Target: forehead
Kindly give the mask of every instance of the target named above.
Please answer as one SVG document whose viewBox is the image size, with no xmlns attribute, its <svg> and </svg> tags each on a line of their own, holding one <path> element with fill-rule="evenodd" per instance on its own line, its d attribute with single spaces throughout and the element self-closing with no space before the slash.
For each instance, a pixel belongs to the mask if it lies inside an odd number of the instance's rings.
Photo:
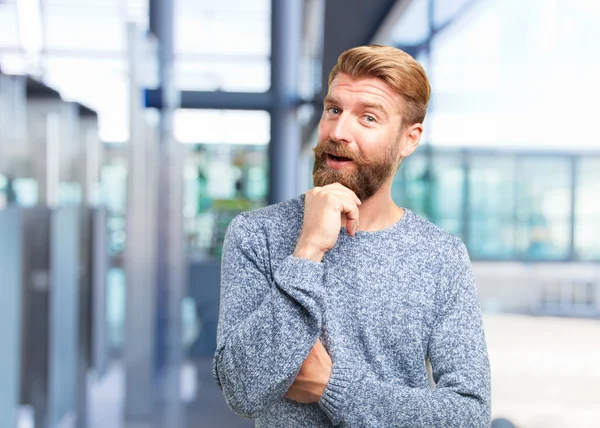
<svg viewBox="0 0 600 428">
<path fill-rule="evenodd" d="M 377 103 L 390 110 L 395 110 L 401 108 L 402 104 L 402 98 L 385 82 L 379 78 L 369 77 L 365 77 L 355 78 L 343 73 L 341 73 L 334 78 L 329 87 L 328 95 L 345 102 L 372 103 Z"/>
</svg>

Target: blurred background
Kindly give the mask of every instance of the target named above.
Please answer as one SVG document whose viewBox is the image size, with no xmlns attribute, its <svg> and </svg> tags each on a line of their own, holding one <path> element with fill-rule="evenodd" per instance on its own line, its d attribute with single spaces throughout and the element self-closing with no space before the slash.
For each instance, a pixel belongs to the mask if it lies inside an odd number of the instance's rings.
<svg viewBox="0 0 600 428">
<path fill-rule="evenodd" d="M 424 64 L 433 90 L 421 146 L 398 170 L 393 190 L 395 201 L 461 238 L 469 249 L 480 294 L 492 368 L 493 418 L 509 420 L 518 428 L 593 427 L 600 419 L 600 132 L 597 118 L 600 95 L 600 4 L 595 0 L 21 0 L 0 0 L 0 344 L 0 427 L 251 427 L 253 422 L 239 418 L 228 409 L 210 373 L 218 314 L 220 255 L 225 228 L 237 213 L 294 197 L 311 188 L 312 153 L 329 71 L 342 51 L 354 46 L 378 42 L 400 47 Z"/>
</svg>

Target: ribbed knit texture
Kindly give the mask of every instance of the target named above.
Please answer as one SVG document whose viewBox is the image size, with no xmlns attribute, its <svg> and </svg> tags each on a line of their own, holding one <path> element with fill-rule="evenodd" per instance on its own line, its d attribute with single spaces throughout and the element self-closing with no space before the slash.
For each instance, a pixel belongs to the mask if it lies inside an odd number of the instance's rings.
<svg viewBox="0 0 600 428">
<path fill-rule="evenodd" d="M 359 232 L 351 238 L 342 227 L 337 243 L 319 263 L 292 256 L 302 224 L 304 200 L 302 196 L 289 201 L 238 215 L 228 227 L 223 251 L 220 312 L 216 352 L 213 367 L 214 375 L 231 409 L 240 415 L 256 419 L 256 426 L 273 428 L 364 427 L 487 427 L 490 423 L 490 371 L 477 294 L 466 249 L 459 240 L 408 210 L 399 222 L 382 231 Z M 333 366 L 330 381 L 319 403 L 299 404 L 284 397 L 318 336 L 332 358 Z M 429 356 L 436 388 L 430 389 L 425 362 Z"/>
</svg>

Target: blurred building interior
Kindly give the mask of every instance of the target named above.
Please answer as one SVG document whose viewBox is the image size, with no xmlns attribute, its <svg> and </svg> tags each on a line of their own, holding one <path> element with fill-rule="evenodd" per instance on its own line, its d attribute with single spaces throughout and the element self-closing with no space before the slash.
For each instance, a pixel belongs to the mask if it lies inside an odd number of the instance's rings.
<svg viewBox="0 0 600 428">
<path fill-rule="evenodd" d="M 0 427 L 52 428 L 57 427 L 249 427 L 254 425 L 229 411 L 212 377 L 210 363 L 215 347 L 219 302 L 220 254 L 226 226 L 237 213 L 295 197 L 311 188 L 312 154 L 329 72 L 341 52 L 353 46 L 376 43 L 398 46 L 415 57 L 426 69 L 433 90 L 420 149 L 404 161 L 394 180 L 394 200 L 462 239 L 470 253 L 484 314 L 493 378 L 493 418 L 505 418 L 520 428 L 592 427 L 600 420 L 600 364 L 600 235 L 600 130 L 596 114 L 600 90 L 600 3 L 594 0 L 161 0 L 0 0 L 0 290 L 0 344 Z"/>
</svg>

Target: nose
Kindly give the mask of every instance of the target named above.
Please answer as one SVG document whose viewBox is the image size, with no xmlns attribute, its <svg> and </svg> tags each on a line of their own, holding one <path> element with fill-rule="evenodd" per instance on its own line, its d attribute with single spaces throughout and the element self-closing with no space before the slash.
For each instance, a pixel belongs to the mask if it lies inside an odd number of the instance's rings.
<svg viewBox="0 0 600 428">
<path fill-rule="evenodd" d="M 352 141 L 352 133 L 350 117 L 343 113 L 337 118 L 330 131 L 330 137 L 332 141 L 343 143 L 348 143 Z"/>
</svg>

